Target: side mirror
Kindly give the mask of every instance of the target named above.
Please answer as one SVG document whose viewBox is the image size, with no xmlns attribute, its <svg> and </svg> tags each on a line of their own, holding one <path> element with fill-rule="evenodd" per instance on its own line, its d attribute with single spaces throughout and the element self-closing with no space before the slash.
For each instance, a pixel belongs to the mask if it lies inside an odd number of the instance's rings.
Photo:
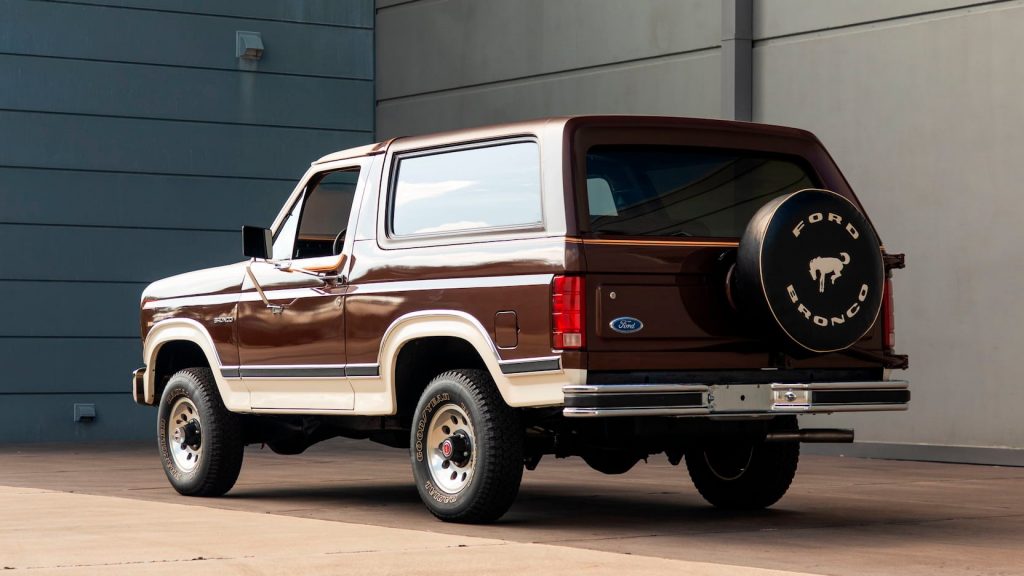
<svg viewBox="0 0 1024 576">
<path fill-rule="evenodd" d="M 243 226 L 242 230 L 243 234 L 243 254 L 247 257 L 266 260 L 270 258 L 272 251 L 273 238 L 270 230 L 268 229 L 255 226 Z"/>
</svg>

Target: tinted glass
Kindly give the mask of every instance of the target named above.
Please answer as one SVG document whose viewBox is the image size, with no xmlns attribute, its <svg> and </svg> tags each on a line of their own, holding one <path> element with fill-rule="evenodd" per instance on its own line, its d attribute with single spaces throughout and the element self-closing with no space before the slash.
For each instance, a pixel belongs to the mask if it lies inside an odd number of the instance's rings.
<svg viewBox="0 0 1024 576">
<path fill-rule="evenodd" d="M 401 159 L 398 166 L 397 180 L 392 199 L 392 231 L 397 236 L 436 233 L 541 223 L 541 207 L 539 151 L 536 142 L 517 143 L 441 153 Z"/>
<path fill-rule="evenodd" d="M 359 177 L 359 169 L 353 169 L 328 173 L 313 185 L 295 205 L 275 237 L 274 259 L 309 258 L 334 255 L 342 245 Z"/>
<path fill-rule="evenodd" d="M 592 231 L 611 234 L 685 236 L 740 237 L 756 210 L 772 198 L 816 185 L 811 175 L 795 160 L 743 152 L 721 152 L 669 146 L 632 146 L 594 146 L 587 153 L 587 193 Z"/>
</svg>

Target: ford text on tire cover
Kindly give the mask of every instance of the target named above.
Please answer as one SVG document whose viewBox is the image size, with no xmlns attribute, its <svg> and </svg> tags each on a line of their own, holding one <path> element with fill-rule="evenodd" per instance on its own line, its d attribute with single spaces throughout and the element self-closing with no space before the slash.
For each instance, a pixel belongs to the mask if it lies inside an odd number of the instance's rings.
<svg viewBox="0 0 1024 576">
<path fill-rule="evenodd" d="M 798 415 L 859 411 L 902 411 L 908 407 L 907 356 L 896 354 L 892 278 L 904 256 L 887 252 L 863 207 L 818 139 L 808 132 L 783 127 L 685 118 L 588 116 L 556 118 L 386 141 L 327 155 L 310 165 L 269 228 L 244 227 L 241 262 L 162 279 L 145 288 L 140 307 L 144 366 L 133 374 L 132 395 L 138 403 L 156 407 L 160 461 L 173 488 L 185 496 L 218 496 L 232 489 L 242 465 L 245 445 L 261 444 L 280 454 L 298 454 L 317 442 L 340 436 L 367 439 L 408 451 L 416 488 L 429 511 L 444 521 L 487 522 L 499 519 L 514 503 L 523 474 L 545 458 L 579 457 L 599 473 L 622 474 L 654 454 L 685 466 L 697 490 L 714 506 L 741 509 L 767 508 L 785 495 L 795 474 L 801 442 L 852 442 L 853 430 L 799 427 Z"/>
</svg>

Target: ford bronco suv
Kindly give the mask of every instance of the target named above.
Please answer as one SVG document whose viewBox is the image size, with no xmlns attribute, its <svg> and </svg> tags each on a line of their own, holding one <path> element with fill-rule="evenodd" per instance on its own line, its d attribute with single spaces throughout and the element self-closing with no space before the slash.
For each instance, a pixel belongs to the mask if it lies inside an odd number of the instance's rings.
<svg viewBox="0 0 1024 576">
<path fill-rule="evenodd" d="M 316 442 L 341 435 L 408 449 L 417 489 L 429 510 L 444 521 L 493 522 L 513 504 L 525 468 L 532 470 L 544 456 L 579 457 L 599 472 L 619 475 L 655 453 L 685 465 L 700 495 L 717 507 L 752 509 L 770 506 L 784 495 L 796 471 L 800 442 L 852 442 L 852 430 L 799 428 L 798 414 L 907 409 L 908 383 L 889 374 L 907 366 L 907 357 L 895 354 L 891 270 L 903 267 L 903 255 L 887 254 L 856 196 L 821 143 L 809 132 L 782 127 L 723 121 L 637 116 L 586 116 L 549 119 L 392 140 L 328 155 L 311 164 L 269 229 L 243 228 L 244 262 L 165 278 L 145 288 L 140 306 L 145 366 L 133 374 L 134 400 L 158 408 L 158 449 L 169 481 L 183 495 L 214 496 L 230 491 L 240 471 L 245 444 L 262 443 L 280 454 L 298 454 Z"/>
</svg>

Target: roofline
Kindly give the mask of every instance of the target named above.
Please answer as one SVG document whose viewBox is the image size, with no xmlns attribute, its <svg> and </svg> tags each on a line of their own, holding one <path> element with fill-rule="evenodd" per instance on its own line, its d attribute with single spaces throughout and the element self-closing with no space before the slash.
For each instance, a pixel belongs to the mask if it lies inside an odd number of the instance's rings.
<svg viewBox="0 0 1024 576">
<path fill-rule="evenodd" d="M 383 141 L 358 147 L 346 149 L 328 154 L 311 163 L 311 165 L 316 165 L 341 160 L 374 155 L 383 153 L 394 139 Z"/>
<path fill-rule="evenodd" d="M 623 115 L 588 115 L 558 116 L 482 126 L 411 136 L 400 136 L 376 143 L 339 151 L 324 156 L 316 161 L 312 165 L 384 153 L 395 141 L 400 141 L 403 149 L 435 146 L 466 141 L 481 140 L 531 133 L 539 133 L 554 128 L 559 129 L 592 125 L 605 125 L 642 126 L 704 130 L 755 132 L 784 137 L 818 141 L 815 135 L 803 129 L 769 124 L 719 119 L 649 115 Z"/>
</svg>

